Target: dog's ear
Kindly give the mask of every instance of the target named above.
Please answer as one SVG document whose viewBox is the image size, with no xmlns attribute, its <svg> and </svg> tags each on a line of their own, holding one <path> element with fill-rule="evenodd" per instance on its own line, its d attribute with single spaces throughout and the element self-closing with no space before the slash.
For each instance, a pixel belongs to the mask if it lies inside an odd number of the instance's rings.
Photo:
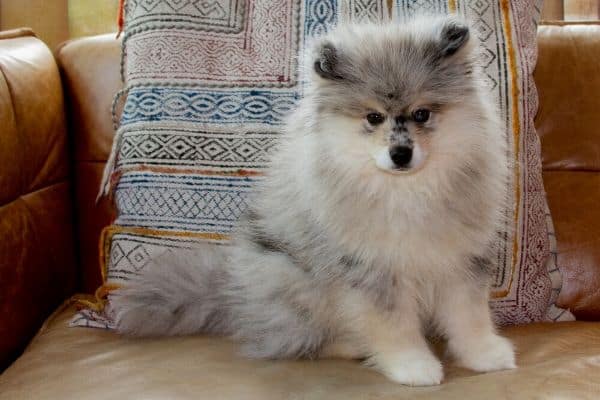
<svg viewBox="0 0 600 400">
<path fill-rule="evenodd" d="M 446 20 L 441 30 L 440 45 L 440 50 L 443 57 L 447 57 L 451 56 L 461 49 L 469 41 L 470 33 L 469 28 L 464 22 L 452 18 L 453 19 Z"/>
<path fill-rule="evenodd" d="M 315 54 L 316 54 L 313 66 L 314 70 L 321 78 L 329 80 L 344 80 L 345 78 L 341 71 L 340 56 L 339 52 L 332 43 L 328 41 L 324 41 L 317 45 Z"/>
</svg>

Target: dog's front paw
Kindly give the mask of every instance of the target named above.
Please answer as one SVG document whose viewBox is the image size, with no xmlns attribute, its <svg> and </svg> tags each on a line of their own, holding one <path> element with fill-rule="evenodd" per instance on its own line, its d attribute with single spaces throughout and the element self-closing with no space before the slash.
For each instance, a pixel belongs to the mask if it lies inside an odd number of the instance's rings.
<svg viewBox="0 0 600 400">
<path fill-rule="evenodd" d="M 458 360 L 461 365 L 472 370 L 480 372 L 485 372 L 517 368 L 516 367 L 514 348 L 509 340 L 495 334 L 491 334 L 471 343 L 457 355 Z"/>
<path fill-rule="evenodd" d="M 374 367 L 390 379 L 401 384 L 413 386 L 424 386 L 439 385 L 443 378 L 443 369 L 439 360 L 434 357 L 431 353 L 422 351 L 410 351 L 388 354 L 381 354 L 376 356 L 370 360 Z"/>
</svg>

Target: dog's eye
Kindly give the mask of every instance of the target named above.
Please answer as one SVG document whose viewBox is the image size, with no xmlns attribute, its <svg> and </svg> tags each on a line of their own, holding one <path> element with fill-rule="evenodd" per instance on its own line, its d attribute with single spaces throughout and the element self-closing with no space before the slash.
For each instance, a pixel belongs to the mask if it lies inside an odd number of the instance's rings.
<svg viewBox="0 0 600 400">
<path fill-rule="evenodd" d="M 415 122 L 419 123 L 423 123 L 427 121 L 430 117 L 430 111 L 426 109 L 418 109 L 412 113 L 412 118 Z"/>
<path fill-rule="evenodd" d="M 367 121 L 372 125 L 377 125 L 382 123 L 385 119 L 385 118 L 382 114 L 374 112 L 375 113 L 369 113 L 366 117 Z"/>
</svg>

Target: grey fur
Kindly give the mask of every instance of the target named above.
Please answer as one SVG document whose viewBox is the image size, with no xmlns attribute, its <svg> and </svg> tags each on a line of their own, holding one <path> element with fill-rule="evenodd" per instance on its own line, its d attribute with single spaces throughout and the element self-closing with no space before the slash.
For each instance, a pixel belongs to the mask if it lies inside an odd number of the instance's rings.
<svg viewBox="0 0 600 400">
<path fill-rule="evenodd" d="M 314 63 L 315 72 L 324 79 L 337 80 L 342 80 L 346 79 L 339 70 L 340 68 L 340 61 L 336 50 L 331 43 L 326 42 L 321 45 L 317 59 Z"/>
<path fill-rule="evenodd" d="M 410 384 L 432 384 L 441 381 L 441 366 L 423 343 L 422 330 L 433 318 L 450 339 L 450 346 L 466 366 L 484 371 L 515 366 L 511 348 L 494 333 L 486 303 L 487 275 L 473 272 L 481 270 L 502 219 L 507 171 L 504 144 L 492 106 L 484 94 L 476 62 L 476 48 L 464 23 L 451 17 L 424 18 L 406 26 L 346 26 L 315 42 L 308 59 L 306 96 L 292 116 L 271 165 L 239 227 L 230 246 L 206 247 L 193 251 L 169 251 L 146 267 L 142 274 L 111 296 L 112 312 L 120 333 L 138 336 L 187 334 L 204 332 L 228 335 L 241 342 L 245 353 L 253 357 L 282 358 L 334 356 L 364 357 L 393 380 Z M 402 175 L 381 171 L 374 163 L 371 152 L 400 142 L 409 143 L 424 155 L 422 169 Z M 479 307 L 476 313 L 456 311 L 457 324 L 438 311 L 455 301 L 448 288 L 471 298 L 463 307 Z M 475 355 L 460 340 L 477 340 L 498 343 L 499 355 L 478 349 Z M 398 116 L 409 116 L 416 107 L 429 107 L 433 116 L 422 125 L 403 117 L 398 129 Z M 364 117 L 373 110 L 387 115 L 384 122 L 370 127 Z M 468 326 L 479 322 L 478 336 L 471 337 Z M 465 326 L 466 332 L 454 333 L 455 326 Z M 471 322 L 472 315 L 479 315 L 480 320 Z"/>
<path fill-rule="evenodd" d="M 451 56 L 459 50 L 467 41 L 470 35 L 468 27 L 466 25 L 456 21 L 452 21 L 444 25 L 442 30 L 440 48 L 441 46 L 441 54 L 445 57 Z"/>
</svg>

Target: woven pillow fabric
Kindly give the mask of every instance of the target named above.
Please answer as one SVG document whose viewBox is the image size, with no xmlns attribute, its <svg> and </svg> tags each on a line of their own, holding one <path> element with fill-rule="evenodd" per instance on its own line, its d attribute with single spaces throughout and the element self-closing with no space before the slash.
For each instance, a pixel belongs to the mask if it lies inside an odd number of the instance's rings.
<svg viewBox="0 0 600 400">
<path fill-rule="evenodd" d="M 126 85 L 126 101 L 106 173 L 107 192 L 111 192 L 119 214 L 113 225 L 105 230 L 101 247 L 105 283 L 98 293 L 100 304 L 110 289 L 124 285 L 135 274 L 143 274 L 146 263 L 170 248 L 192 248 L 202 241 L 224 244 L 247 204 L 248 196 L 267 164 L 269 151 L 276 143 L 285 118 L 303 94 L 298 72 L 298 58 L 310 38 L 327 31 L 341 21 L 379 21 L 394 18 L 398 23 L 416 13 L 458 13 L 470 20 L 483 47 L 483 61 L 491 95 L 497 100 L 506 128 L 506 139 L 511 150 L 507 155 L 517 166 L 507 190 L 513 200 L 506 210 L 511 225 L 499 233 L 498 268 L 494 277 L 491 304 L 497 321 L 502 324 L 572 319 L 571 313 L 553 306 L 562 282 L 553 257 L 552 227 L 542 183 L 539 140 L 532 125 L 538 98 L 531 75 L 536 59 L 535 34 L 540 2 L 497 0 L 378 1 L 359 0 L 127 0 L 122 72 Z M 98 307 L 80 310 L 71 324 L 78 326 L 113 327 Z"/>
</svg>

